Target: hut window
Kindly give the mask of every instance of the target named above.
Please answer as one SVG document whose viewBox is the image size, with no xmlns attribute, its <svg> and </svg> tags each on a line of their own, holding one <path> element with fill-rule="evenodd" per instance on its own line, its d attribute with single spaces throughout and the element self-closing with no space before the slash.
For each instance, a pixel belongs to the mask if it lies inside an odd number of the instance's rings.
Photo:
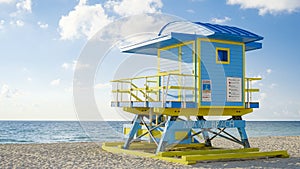
<svg viewBox="0 0 300 169">
<path fill-rule="evenodd" d="M 217 48 L 216 51 L 216 62 L 220 64 L 229 64 L 230 62 L 230 52 L 229 48 Z"/>
</svg>

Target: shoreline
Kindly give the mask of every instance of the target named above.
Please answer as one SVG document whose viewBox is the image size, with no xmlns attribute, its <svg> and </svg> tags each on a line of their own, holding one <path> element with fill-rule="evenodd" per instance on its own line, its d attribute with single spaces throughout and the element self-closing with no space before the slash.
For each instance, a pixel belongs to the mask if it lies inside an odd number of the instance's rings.
<svg viewBox="0 0 300 169">
<path fill-rule="evenodd" d="M 261 151 L 287 150 L 291 158 L 282 159 L 276 158 L 251 160 L 214 162 L 203 162 L 188 166 L 152 159 L 126 155 L 122 154 L 112 154 L 101 149 L 101 142 L 72 142 L 50 143 L 0 144 L 0 168 L 30 168 L 34 167 L 39 168 L 115 168 L 185 168 L 265 168 L 300 168 L 300 136 L 270 136 L 266 137 L 256 137 L 248 138 L 252 147 L 260 148 Z M 242 147 L 223 139 L 217 138 L 212 142 L 215 147 L 234 148 L 240 148 Z"/>
</svg>

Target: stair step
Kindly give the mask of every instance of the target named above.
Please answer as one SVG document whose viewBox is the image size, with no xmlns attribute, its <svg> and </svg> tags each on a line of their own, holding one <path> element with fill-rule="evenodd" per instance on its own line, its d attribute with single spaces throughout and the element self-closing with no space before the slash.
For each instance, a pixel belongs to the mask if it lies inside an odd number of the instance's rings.
<svg viewBox="0 0 300 169">
<path fill-rule="evenodd" d="M 178 151 L 160 152 L 159 154 L 160 156 L 165 157 L 183 156 L 195 155 L 199 155 L 216 154 L 233 153 L 250 152 L 257 152 L 260 150 L 257 148 L 248 148 L 244 149 L 216 149 L 198 150 L 182 151 Z"/>
<path fill-rule="evenodd" d="M 190 155 L 182 156 L 182 159 L 186 161 L 205 161 L 220 160 L 247 159 L 265 158 L 268 157 L 275 157 L 288 158 L 289 156 L 287 152 L 288 151 L 271 151 L 269 152 L 252 152 L 234 153 L 215 154 L 196 155 Z"/>
</svg>

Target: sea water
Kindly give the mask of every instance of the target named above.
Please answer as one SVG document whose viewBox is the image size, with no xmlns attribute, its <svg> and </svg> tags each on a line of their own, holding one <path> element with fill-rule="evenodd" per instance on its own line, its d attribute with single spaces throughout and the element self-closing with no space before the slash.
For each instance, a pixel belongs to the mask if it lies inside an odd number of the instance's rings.
<svg viewBox="0 0 300 169">
<path fill-rule="evenodd" d="M 68 121 L 0 121 L 0 144 L 18 143 L 45 143 L 68 142 L 90 142 L 94 141 L 98 142 L 113 141 L 123 141 L 124 139 L 122 135 L 122 128 L 123 124 L 131 123 L 127 121 L 104 121 L 90 122 Z M 300 136 L 300 121 L 246 121 L 246 130 L 249 137 L 272 136 Z M 234 135 L 238 136 L 236 130 L 230 129 Z"/>
</svg>

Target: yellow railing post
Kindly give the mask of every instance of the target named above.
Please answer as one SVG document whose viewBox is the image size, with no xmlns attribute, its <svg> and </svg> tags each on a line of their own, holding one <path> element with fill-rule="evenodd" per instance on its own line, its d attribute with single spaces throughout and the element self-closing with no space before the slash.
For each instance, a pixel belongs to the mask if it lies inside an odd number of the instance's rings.
<svg viewBox="0 0 300 169">
<path fill-rule="evenodd" d="M 262 78 L 245 78 L 246 84 L 245 92 L 246 94 L 246 108 L 250 108 L 250 104 L 252 101 L 252 93 L 255 92 L 259 92 L 259 89 L 253 89 L 252 86 L 252 81 L 262 80 Z"/>
<path fill-rule="evenodd" d="M 180 91 L 179 96 L 180 101 L 185 105 L 187 101 L 187 90 L 195 91 L 195 86 L 187 86 L 186 80 L 190 77 L 194 77 L 194 75 L 174 73 L 172 71 L 171 73 L 165 72 L 161 72 L 154 76 L 146 76 L 130 78 L 115 80 L 111 81 L 112 83 L 116 83 L 116 91 L 114 88 L 112 92 L 116 94 L 116 102 L 128 101 L 132 102 L 133 101 L 143 102 L 152 101 L 157 101 L 162 102 L 162 105 L 166 103 L 168 96 L 169 90 L 176 90 Z M 177 77 L 181 79 L 181 84 L 174 86 L 171 80 L 171 76 Z M 135 80 L 140 80 L 144 83 L 144 87 L 140 87 L 134 84 Z M 152 92 L 157 98 L 156 100 L 150 97 Z M 156 86 L 149 86 L 149 82 L 156 84 Z M 128 93 L 130 98 L 124 98 L 124 93 L 126 97 Z M 157 80 L 151 80 L 151 78 L 157 78 Z M 142 96 L 145 98 L 140 98 Z M 192 94 L 195 95 L 195 93 Z"/>
</svg>

